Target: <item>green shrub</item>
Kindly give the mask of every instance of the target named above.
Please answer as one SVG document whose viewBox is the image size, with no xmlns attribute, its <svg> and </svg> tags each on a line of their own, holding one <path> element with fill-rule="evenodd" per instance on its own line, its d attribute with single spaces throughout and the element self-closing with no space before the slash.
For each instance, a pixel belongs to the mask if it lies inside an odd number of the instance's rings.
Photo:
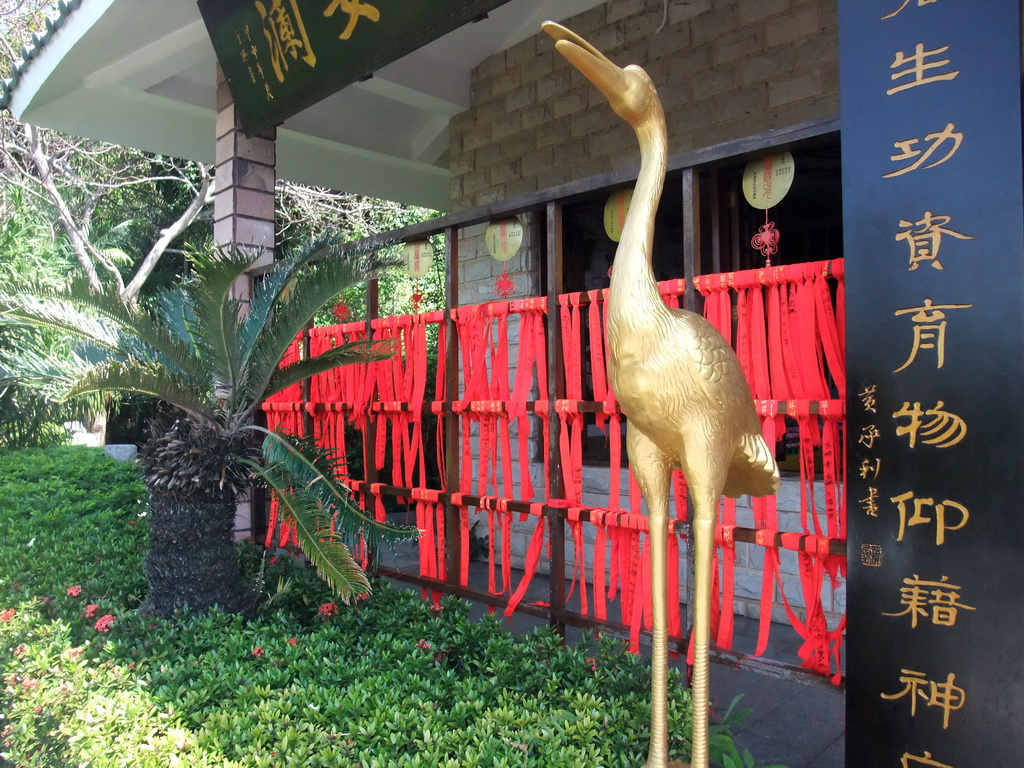
<svg viewBox="0 0 1024 768">
<path fill-rule="evenodd" d="M 202 616 L 180 615 L 167 622 L 136 613 L 143 591 L 141 559 L 147 541 L 142 490 L 133 466 L 115 463 L 88 449 L 0 453 L 0 665 L 5 679 L 0 699 L 0 760 L 11 766 L 360 766 L 364 767 L 635 766 L 643 762 L 647 738 L 649 666 L 607 639 L 566 648 L 547 628 L 516 639 L 493 617 L 471 622 L 467 602 L 446 597 L 439 612 L 412 593 L 375 582 L 373 595 L 348 607 L 334 604 L 321 582 L 290 555 L 267 558 L 252 543 L 241 548 L 243 566 L 264 600 L 264 610 L 254 619 L 214 612 Z M 669 709 L 672 754 L 681 758 L 687 752 L 689 694 L 673 684 Z M 743 765 L 729 734 L 732 716 L 714 730 L 714 756 L 733 765 Z"/>
</svg>

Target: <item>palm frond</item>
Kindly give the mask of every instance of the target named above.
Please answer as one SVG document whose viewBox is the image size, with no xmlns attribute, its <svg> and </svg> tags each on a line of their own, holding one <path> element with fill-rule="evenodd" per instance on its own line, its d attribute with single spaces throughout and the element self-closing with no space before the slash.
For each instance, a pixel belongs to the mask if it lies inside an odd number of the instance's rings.
<svg viewBox="0 0 1024 768">
<path fill-rule="evenodd" d="M 330 528 L 330 519 L 320 507 L 317 497 L 307 489 L 297 489 L 281 483 L 279 477 L 252 463 L 253 470 L 277 496 L 285 512 L 284 519 L 294 523 L 298 543 L 305 555 L 342 602 L 348 604 L 354 595 L 370 592 L 370 585 L 365 573 L 355 560 L 349 549 Z"/>
<path fill-rule="evenodd" d="M 181 409 L 199 421 L 219 426 L 224 419 L 218 408 L 211 400 L 207 389 L 195 386 L 188 377 L 182 376 L 163 367 L 134 359 L 122 360 L 110 360 L 89 366 L 76 374 L 68 389 L 66 396 L 73 397 L 96 392 L 131 392 L 145 394 L 164 401 Z"/>
<path fill-rule="evenodd" d="M 397 351 L 397 342 L 391 338 L 383 340 L 370 340 L 351 342 L 325 351 L 318 355 L 275 370 L 265 390 L 265 398 L 273 395 L 300 381 L 344 365 L 374 362 L 392 357 Z"/>
<path fill-rule="evenodd" d="M 263 453 L 269 470 L 280 472 L 294 487 L 306 487 L 316 496 L 325 512 L 333 518 L 340 537 L 353 543 L 364 539 L 373 552 L 381 541 L 390 543 L 418 538 L 417 529 L 376 519 L 359 508 L 351 499 L 351 491 L 339 479 L 336 465 L 330 454 L 312 440 L 269 431 L 261 427 L 251 426 L 247 428 L 264 433 Z"/>
<path fill-rule="evenodd" d="M 356 261 L 340 258 L 324 260 L 298 273 L 292 282 L 287 298 L 281 300 L 259 343 L 253 350 L 247 386 L 247 397 L 252 400 L 262 400 L 278 365 L 298 333 L 303 330 L 319 309 L 349 286 L 374 274 L 376 262 Z"/>
<path fill-rule="evenodd" d="M 238 250 L 215 249 L 209 253 L 191 252 L 190 257 L 196 272 L 195 278 L 184 285 L 183 290 L 194 316 L 194 337 L 203 347 L 205 361 L 212 374 L 214 385 L 233 398 L 238 393 L 246 364 L 241 337 L 242 320 L 240 319 L 241 301 L 230 296 L 231 288 L 255 258 L 253 254 Z M 230 411 L 236 403 L 230 401 L 227 406 Z"/>
<path fill-rule="evenodd" d="M 147 308 L 126 305 L 113 288 L 104 288 L 99 291 L 92 290 L 86 280 L 75 278 L 59 289 L 25 283 L 7 286 L 0 293 L 0 315 L 36 327 L 51 328 L 88 341 L 112 352 L 141 359 L 157 360 L 199 382 L 209 382 L 209 377 L 205 368 L 190 351 L 187 344 L 180 339 Z"/>
</svg>

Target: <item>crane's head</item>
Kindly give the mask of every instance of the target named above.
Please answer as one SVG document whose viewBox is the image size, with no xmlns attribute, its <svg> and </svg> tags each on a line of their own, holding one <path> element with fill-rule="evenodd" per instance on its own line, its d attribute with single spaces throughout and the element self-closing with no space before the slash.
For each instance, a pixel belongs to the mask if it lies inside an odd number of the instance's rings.
<svg viewBox="0 0 1024 768">
<path fill-rule="evenodd" d="M 585 76 L 605 95 L 616 114 L 626 121 L 635 126 L 659 112 L 661 108 L 653 82 L 643 69 L 633 64 L 621 69 L 577 34 L 555 22 L 547 21 L 542 24 L 543 30 L 555 40 L 557 51 Z"/>
</svg>

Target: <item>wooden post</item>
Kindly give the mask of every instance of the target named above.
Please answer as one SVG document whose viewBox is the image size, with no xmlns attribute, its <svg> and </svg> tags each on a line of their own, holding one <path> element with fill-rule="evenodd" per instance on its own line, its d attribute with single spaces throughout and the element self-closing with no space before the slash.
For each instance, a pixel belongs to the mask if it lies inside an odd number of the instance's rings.
<svg viewBox="0 0 1024 768">
<path fill-rule="evenodd" d="M 561 498 L 565 495 L 559 446 L 559 422 L 555 410 L 555 401 L 566 393 L 562 361 L 562 346 L 558 299 L 563 289 L 563 232 L 562 207 L 559 202 L 550 202 L 547 206 L 547 261 L 548 331 L 549 342 L 547 350 L 548 358 L 548 426 L 550 441 L 548 498 Z M 552 510 L 548 510 L 550 554 L 549 592 L 550 623 L 564 638 L 565 624 L 561 614 L 565 607 L 565 542 L 564 521 Z"/>
<path fill-rule="evenodd" d="M 445 328 L 447 347 L 445 360 L 438 359 L 438 365 L 445 365 L 445 385 L 446 399 L 451 403 L 458 399 L 459 373 L 459 352 L 457 326 L 453 313 L 459 305 L 459 268 L 458 227 L 447 227 L 445 234 L 446 274 L 446 305 Z M 460 483 L 459 440 L 459 416 L 450 408 L 446 408 L 443 415 L 445 449 L 446 467 L 440 468 L 445 474 L 445 487 L 450 492 L 457 491 Z M 446 571 L 449 583 L 458 583 L 462 565 L 461 558 L 462 544 L 459 511 L 454 505 L 446 503 L 445 512 Z"/>
</svg>

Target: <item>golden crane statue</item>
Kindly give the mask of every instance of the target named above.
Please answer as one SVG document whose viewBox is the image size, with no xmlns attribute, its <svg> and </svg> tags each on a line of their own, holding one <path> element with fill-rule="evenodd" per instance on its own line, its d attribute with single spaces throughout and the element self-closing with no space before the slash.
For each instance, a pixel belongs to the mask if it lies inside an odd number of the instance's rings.
<svg viewBox="0 0 1024 768">
<path fill-rule="evenodd" d="M 666 558 L 671 470 L 683 469 L 694 506 L 693 532 L 695 552 L 694 665 L 692 684 L 692 767 L 708 767 L 708 676 L 712 571 L 718 505 L 722 494 L 765 496 L 778 491 L 779 473 L 772 452 L 763 439 L 749 386 L 735 353 L 718 331 L 700 315 L 664 305 L 651 267 L 655 216 L 663 189 L 667 154 L 666 124 L 662 107 L 651 78 L 639 66 L 618 67 L 578 35 L 555 23 L 545 22 L 542 29 L 555 39 L 557 50 L 604 94 L 616 114 L 635 128 L 642 158 L 636 186 L 617 247 L 606 306 L 610 384 L 627 419 L 627 449 L 630 463 L 648 506 L 653 617 L 651 705 L 651 734 L 646 768 L 667 767 L 667 597 Z"/>
</svg>

